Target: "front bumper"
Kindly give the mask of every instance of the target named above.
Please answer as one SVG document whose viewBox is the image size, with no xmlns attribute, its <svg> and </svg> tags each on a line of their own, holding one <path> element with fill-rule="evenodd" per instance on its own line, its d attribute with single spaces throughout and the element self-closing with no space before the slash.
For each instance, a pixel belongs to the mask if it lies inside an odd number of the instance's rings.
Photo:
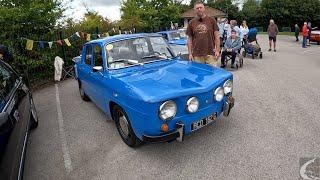
<svg viewBox="0 0 320 180">
<path fill-rule="evenodd" d="M 223 106 L 223 115 L 225 116 L 229 116 L 230 112 L 234 105 L 235 100 L 234 97 L 230 96 L 229 96 Z"/>
<path fill-rule="evenodd" d="M 176 129 L 172 132 L 165 134 L 157 136 L 142 135 L 142 140 L 145 142 L 149 142 L 153 143 L 158 142 L 170 142 L 176 140 L 177 140 L 180 142 L 184 141 L 183 140 L 184 134 L 184 126 L 186 126 L 182 123 L 177 123 L 176 125 Z M 234 105 L 235 99 L 231 96 L 229 96 L 223 106 L 223 110 L 222 108 L 223 114 L 224 116 L 228 116 L 230 113 L 230 112 Z"/>
<path fill-rule="evenodd" d="M 183 141 L 184 131 L 184 124 L 177 123 L 177 128 L 173 132 L 158 136 L 152 136 L 142 135 L 142 140 L 145 142 L 152 142 L 150 143 L 157 142 L 168 142 L 176 140 L 181 141 Z"/>
</svg>

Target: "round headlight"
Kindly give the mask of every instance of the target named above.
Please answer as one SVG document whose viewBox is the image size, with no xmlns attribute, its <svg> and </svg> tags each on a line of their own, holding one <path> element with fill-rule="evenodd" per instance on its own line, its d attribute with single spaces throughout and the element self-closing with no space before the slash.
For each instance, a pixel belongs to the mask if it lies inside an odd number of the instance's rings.
<svg viewBox="0 0 320 180">
<path fill-rule="evenodd" d="M 167 101 L 162 104 L 159 109 L 159 115 L 160 119 L 164 120 L 168 120 L 173 118 L 176 115 L 177 107 L 174 101 L 170 100 L 171 101 Z"/>
<path fill-rule="evenodd" d="M 215 100 L 219 102 L 223 99 L 224 95 L 224 89 L 221 87 L 219 87 L 215 90 L 214 95 Z"/>
<path fill-rule="evenodd" d="M 187 102 L 187 111 L 190 113 L 194 113 L 198 110 L 199 104 L 199 102 L 197 98 L 195 97 L 191 97 Z"/>
<path fill-rule="evenodd" d="M 233 88 L 233 83 L 230 79 L 226 81 L 223 86 L 224 89 L 224 93 L 227 94 L 232 92 Z"/>
</svg>

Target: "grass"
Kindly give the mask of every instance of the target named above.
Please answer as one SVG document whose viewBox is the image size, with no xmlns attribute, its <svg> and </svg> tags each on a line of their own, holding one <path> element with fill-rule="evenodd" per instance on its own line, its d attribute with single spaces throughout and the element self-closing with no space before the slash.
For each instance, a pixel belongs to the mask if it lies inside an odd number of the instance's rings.
<svg viewBox="0 0 320 180">
<path fill-rule="evenodd" d="M 279 32 L 278 35 L 283 35 L 294 36 L 295 34 L 295 32 Z M 267 32 L 258 32 L 258 34 L 267 34 Z"/>
</svg>

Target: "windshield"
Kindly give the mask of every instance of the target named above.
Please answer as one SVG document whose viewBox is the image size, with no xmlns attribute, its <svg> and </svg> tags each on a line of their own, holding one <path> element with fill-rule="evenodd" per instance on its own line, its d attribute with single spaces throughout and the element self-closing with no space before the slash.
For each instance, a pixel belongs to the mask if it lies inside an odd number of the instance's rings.
<svg viewBox="0 0 320 180">
<path fill-rule="evenodd" d="M 182 38 L 179 31 L 173 31 L 175 32 L 170 32 L 169 35 L 169 39 L 172 40 L 178 40 Z"/>
<path fill-rule="evenodd" d="M 173 57 L 169 50 L 169 46 L 166 44 L 165 40 L 161 37 L 140 37 L 138 38 L 128 39 L 115 42 L 106 45 L 108 68 L 112 69 L 116 69 L 123 68 L 136 65 L 141 65 L 144 63 L 172 58 Z"/>
<path fill-rule="evenodd" d="M 186 31 L 186 29 L 179 29 L 181 39 L 182 38 L 187 38 Z"/>
</svg>

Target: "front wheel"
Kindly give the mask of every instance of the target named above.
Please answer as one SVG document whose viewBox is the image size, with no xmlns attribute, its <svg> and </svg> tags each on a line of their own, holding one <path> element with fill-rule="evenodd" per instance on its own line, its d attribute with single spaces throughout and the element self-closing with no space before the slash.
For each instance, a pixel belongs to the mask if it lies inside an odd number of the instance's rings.
<svg viewBox="0 0 320 180">
<path fill-rule="evenodd" d="M 32 97 L 31 96 L 30 103 L 30 124 L 29 128 L 30 130 L 34 129 L 38 127 L 38 117 L 34 102 Z"/>
<path fill-rule="evenodd" d="M 138 147 L 142 142 L 136 136 L 131 126 L 130 121 L 127 115 L 123 109 L 120 106 L 116 105 L 113 107 L 112 116 L 114 120 L 118 131 L 122 139 L 128 146 L 133 147 Z"/>
</svg>

